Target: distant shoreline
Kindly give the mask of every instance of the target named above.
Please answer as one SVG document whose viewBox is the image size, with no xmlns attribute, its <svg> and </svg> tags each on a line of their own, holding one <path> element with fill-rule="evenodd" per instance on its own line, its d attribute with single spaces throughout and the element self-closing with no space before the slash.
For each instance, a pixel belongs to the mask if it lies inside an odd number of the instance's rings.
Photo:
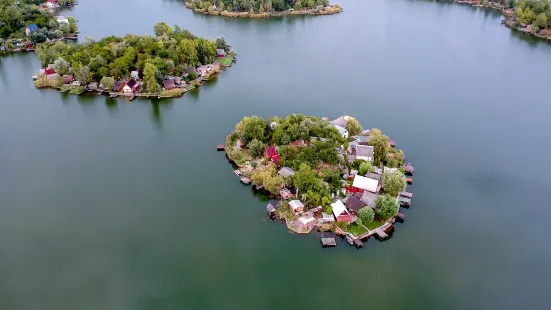
<svg viewBox="0 0 551 310">
<path fill-rule="evenodd" d="M 186 1 L 184 4 L 186 7 L 192 10 L 197 13 L 201 13 L 207 15 L 221 16 L 243 18 L 266 18 L 282 16 L 295 15 L 310 15 L 314 16 L 321 15 L 330 15 L 339 13 L 343 12 L 343 8 L 342 8 L 337 4 L 333 5 L 329 5 L 320 9 L 312 9 L 294 10 L 292 9 L 284 11 L 278 12 L 273 12 L 255 13 L 251 14 L 250 12 L 232 12 L 226 10 L 222 11 L 214 9 L 210 10 L 202 9 L 197 9 L 193 8 L 191 2 Z"/>
</svg>

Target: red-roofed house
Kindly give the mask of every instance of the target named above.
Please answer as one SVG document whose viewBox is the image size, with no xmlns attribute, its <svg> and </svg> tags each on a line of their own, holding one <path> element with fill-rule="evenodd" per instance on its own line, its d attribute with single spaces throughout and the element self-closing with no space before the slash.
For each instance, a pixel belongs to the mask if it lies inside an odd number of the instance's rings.
<svg viewBox="0 0 551 310">
<path fill-rule="evenodd" d="M 54 69 L 50 68 L 46 68 L 44 73 L 46 76 L 49 75 L 54 74 L 56 73 Z"/>
<path fill-rule="evenodd" d="M 267 157 L 271 159 L 273 156 L 277 155 L 277 151 L 275 146 L 271 146 L 265 149 L 267 150 L 265 152 Z"/>
</svg>

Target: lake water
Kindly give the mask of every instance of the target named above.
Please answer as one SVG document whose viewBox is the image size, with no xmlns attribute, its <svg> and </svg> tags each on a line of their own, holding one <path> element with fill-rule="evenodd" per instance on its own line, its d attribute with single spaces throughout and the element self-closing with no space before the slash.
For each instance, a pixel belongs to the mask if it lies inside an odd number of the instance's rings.
<svg viewBox="0 0 551 310">
<path fill-rule="evenodd" d="M 78 19 L 81 37 L 151 33 L 155 22 L 166 21 L 207 37 L 225 36 L 239 53 L 238 62 L 213 82 L 181 98 L 167 101 L 137 100 L 131 103 L 100 97 L 79 97 L 34 89 L 31 78 L 40 65 L 34 55 L 13 55 L 0 59 L 0 309 L 345 309 L 549 309 L 551 280 L 550 209 L 551 137 L 548 72 L 551 65 L 551 46 L 516 34 L 499 24 L 500 16 L 494 12 L 457 5 L 405 0 L 340 1 L 346 12 L 333 16 L 246 20 L 195 15 L 178 1 L 165 0 L 107 1 L 83 1 L 70 12 Z M 289 234 L 283 225 L 265 221 L 265 203 L 238 182 L 223 154 L 214 150 L 243 115 L 284 116 L 290 113 L 332 117 L 347 114 L 357 117 L 365 127 L 378 127 L 396 140 L 416 169 L 412 191 L 416 194 L 405 223 L 397 225 L 393 238 L 382 243 L 372 239 L 360 250 L 342 244 L 334 249 L 321 249 L 318 235 L 300 236 Z"/>
</svg>

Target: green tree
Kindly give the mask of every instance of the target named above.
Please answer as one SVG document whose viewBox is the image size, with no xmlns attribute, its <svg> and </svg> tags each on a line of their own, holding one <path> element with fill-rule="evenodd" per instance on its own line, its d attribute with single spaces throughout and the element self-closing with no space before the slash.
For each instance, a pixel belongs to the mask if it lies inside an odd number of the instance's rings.
<svg viewBox="0 0 551 310">
<path fill-rule="evenodd" d="M 398 206 L 396 202 L 396 198 L 389 195 L 379 195 L 376 199 L 376 213 L 379 218 L 383 220 L 387 220 L 392 217 L 396 216 L 398 212 Z"/>
<path fill-rule="evenodd" d="M 68 17 L 69 25 L 69 29 L 70 33 L 76 33 L 78 28 L 77 25 L 76 20 L 72 17 Z"/>
<path fill-rule="evenodd" d="M 292 179 L 295 186 L 301 191 L 305 193 L 309 190 L 312 190 L 319 187 L 319 179 L 315 171 L 306 164 L 301 164 L 299 170 L 295 174 Z"/>
<path fill-rule="evenodd" d="M 110 77 L 108 77 L 104 76 L 100 81 L 100 84 L 105 88 L 103 89 L 109 90 L 113 89 L 115 81 L 114 78 Z"/>
<path fill-rule="evenodd" d="M 253 184 L 263 184 L 265 189 L 273 193 L 277 193 L 283 185 L 284 181 L 283 177 L 277 174 L 277 169 L 273 163 L 269 163 L 266 167 L 262 169 L 258 169 L 253 171 L 250 176 Z"/>
<path fill-rule="evenodd" d="M 267 125 L 266 121 L 262 118 L 257 116 L 252 116 L 245 124 L 243 133 L 242 138 L 245 142 L 247 144 L 253 140 L 256 139 L 262 142 L 265 142 L 265 134 Z"/>
<path fill-rule="evenodd" d="M 157 69 L 153 64 L 149 63 L 148 62 L 145 66 L 143 74 L 144 74 L 144 80 L 147 81 L 148 87 L 149 87 L 149 91 L 153 93 L 157 92 L 159 88 L 159 86 L 156 79 L 156 75 Z"/>
<path fill-rule="evenodd" d="M 547 17 L 545 13 L 541 13 L 539 14 L 538 14 L 534 22 L 534 25 L 540 28 L 544 28 L 547 27 L 548 21 L 547 22 Z"/>
<path fill-rule="evenodd" d="M 224 37 L 217 37 L 215 42 L 217 50 L 218 49 L 222 49 L 228 52 L 230 51 L 231 47 L 226 41 Z"/>
<path fill-rule="evenodd" d="M 198 59 L 201 64 L 208 64 L 214 62 L 214 61 L 216 57 L 216 45 L 214 41 L 210 41 L 202 38 L 196 39 L 197 43 L 197 51 Z"/>
<path fill-rule="evenodd" d="M 255 138 L 250 142 L 248 143 L 247 147 L 251 155 L 255 158 L 259 157 L 260 156 L 264 153 L 266 146 L 263 142 Z"/>
<path fill-rule="evenodd" d="M 406 179 L 404 175 L 399 171 L 393 172 L 385 171 L 382 175 L 381 179 L 384 192 L 392 196 L 397 196 L 399 192 L 405 191 L 406 185 Z"/>
<path fill-rule="evenodd" d="M 80 81 L 82 84 L 87 85 L 90 80 L 90 70 L 88 66 L 86 65 L 82 65 L 77 71 L 76 69 L 75 76 L 76 80 Z"/>
<path fill-rule="evenodd" d="M 374 164 L 375 166 L 379 166 L 382 161 L 386 158 L 386 154 L 389 148 L 388 137 L 384 135 L 378 134 L 380 135 L 372 135 L 369 139 L 368 144 L 374 147 Z"/>
<path fill-rule="evenodd" d="M 60 57 L 53 63 L 52 67 L 58 74 L 63 75 L 67 74 L 70 72 L 71 66 L 64 58 Z"/>
<path fill-rule="evenodd" d="M 164 34 L 170 34 L 173 32 L 171 27 L 166 24 L 167 23 L 161 22 L 154 25 L 154 32 L 157 37 L 159 37 L 163 35 Z"/>
<path fill-rule="evenodd" d="M 363 225 L 367 225 L 371 223 L 374 219 L 375 214 L 372 208 L 368 206 L 365 206 L 358 211 L 358 216 L 361 220 L 363 224 Z"/>
<path fill-rule="evenodd" d="M 363 161 L 360 165 L 359 168 L 359 173 L 360 175 L 364 175 L 369 172 L 373 172 L 374 170 L 374 168 L 370 162 Z"/>
<path fill-rule="evenodd" d="M 351 136 L 354 136 L 360 134 L 362 131 L 362 127 L 358 121 L 356 119 L 352 118 L 347 121 L 347 123 L 346 128 Z"/>
<path fill-rule="evenodd" d="M 302 9 L 302 5 L 301 0 L 297 0 L 294 5 L 294 9 L 296 10 L 300 10 Z"/>
</svg>

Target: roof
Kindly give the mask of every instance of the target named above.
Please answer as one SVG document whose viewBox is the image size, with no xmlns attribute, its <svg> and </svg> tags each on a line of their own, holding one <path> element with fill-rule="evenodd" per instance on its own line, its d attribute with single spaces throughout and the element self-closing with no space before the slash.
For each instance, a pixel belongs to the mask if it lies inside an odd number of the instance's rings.
<svg viewBox="0 0 551 310">
<path fill-rule="evenodd" d="M 293 200 L 289 202 L 289 205 L 292 210 L 296 211 L 296 210 L 301 208 L 304 209 L 304 207 L 303 203 L 299 200 Z"/>
<path fill-rule="evenodd" d="M 363 195 L 362 193 L 361 201 L 370 207 L 375 207 L 376 205 L 376 199 L 378 195 L 375 193 L 370 192 L 368 191 L 364 191 Z"/>
<path fill-rule="evenodd" d="M 337 202 L 331 204 L 332 210 L 335 217 L 337 217 L 342 214 L 344 213 L 349 214 L 344 204 L 339 200 L 335 201 Z"/>
<path fill-rule="evenodd" d="M 316 220 L 315 219 L 313 216 L 309 215 L 310 216 L 301 217 L 298 219 L 303 225 L 307 225 L 309 223 Z"/>
<path fill-rule="evenodd" d="M 356 157 L 367 157 L 372 158 L 374 153 L 374 147 L 372 146 L 362 145 L 358 145 L 355 147 L 356 153 Z"/>
<path fill-rule="evenodd" d="M 38 26 L 37 25 L 33 23 L 34 24 L 29 24 L 27 27 L 27 29 L 31 30 L 29 31 L 34 31 L 38 30 Z"/>
<path fill-rule="evenodd" d="M 174 80 L 164 80 L 163 83 L 164 88 L 168 90 L 172 89 L 176 87 Z"/>
<path fill-rule="evenodd" d="M 378 183 L 379 183 L 377 180 L 357 175 L 356 175 L 354 179 L 353 184 L 352 186 L 358 188 L 373 192 L 377 192 Z"/>
<path fill-rule="evenodd" d="M 269 207 L 270 205 L 275 208 L 278 208 L 279 206 L 279 202 L 276 200 L 270 200 L 268 204 Z"/>
<path fill-rule="evenodd" d="M 350 196 L 347 201 L 346 203 L 346 207 L 351 210 L 358 211 L 364 206 L 364 203 L 358 197 L 354 196 Z"/>
<path fill-rule="evenodd" d="M 345 128 L 347 124 L 347 122 L 344 116 L 340 116 L 339 118 L 335 119 L 330 122 L 332 125 L 339 126 Z"/>
<path fill-rule="evenodd" d="M 384 172 L 390 172 L 392 173 L 400 171 L 397 169 L 399 168 L 394 168 L 386 167 L 385 165 L 384 170 Z"/>
<path fill-rule="evenodd" d="M 225 55 L 226 54 L 224 49 L 216 49 L 216 51 L 217 55 L 221 55 L 221 54 Z"/>
<path fill-rule="evenodd" d="M 133 88 L 137 83 L 134 79 L 130 79 L 132 80 L 128 81 L 126 85 L 131 88 Z"/>
<path fill-rule="evenodd" d="M 47 75 L 54 74 L 56 73 L 55 70 L 51 68 L 47 68 L 46 70 L 45 68 L 44 74 Z"/>
<path fill-rule="evenodd" d="M 277 155 L 276 147 L 275 146 L 271 146 L 265 149 L 267 150 L 265 152 L 268 157 L 271 158 L 276 155 Z"/>
<path fill-rule="evenodd" d="M 374 173 L 369 172 L 367 173 L 366 173 L 365 177 L 372 179 L 374 179 L 380 181 L 381 179 L 381 175 Z"/>
<path fill-rule="evenodd" d="M 114 84 L 113 89 L 114 91 L 118 91 L 122 88 L 124 87 L 125 83 L 122 81 L 116 81 Z"/>
<path fill-rule="evenodd" d="M 348 132 L 344 127 L 336 125 L 333 125 L 339 132 L 342 135 L 344 135 L 348 133 Z"/>
<path fill-rule="evenodd" d="M 292 168 L 288 167 L 284 167 L 280 169 L 279 174 L 284 177 L 289 177 L 295 175 L 295 171 Z"/>
<path fill-rule="evenodd" d="M 362 136 L 358 136 L 356 139 L 356 141 L 360 143 L 364 143 L 368 142 L 369 138 L 370 137 L 366 136 L 360 135 Z"/>
</svg>

